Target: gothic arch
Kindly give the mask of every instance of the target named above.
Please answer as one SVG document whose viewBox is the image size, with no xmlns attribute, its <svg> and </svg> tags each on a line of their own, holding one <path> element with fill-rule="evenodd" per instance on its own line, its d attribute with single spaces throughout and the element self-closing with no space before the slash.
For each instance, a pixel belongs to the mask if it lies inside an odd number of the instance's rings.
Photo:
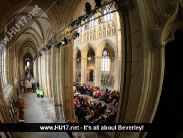
<svg viewBox="0 0 183 138">
<path fill-rule="evenodd" d="M 88 43 L 83 49 L 81 52 L 82 57 L 87 57 L 88 52 L 91 47 L 94 51 L 94 52 L 96 56 L 96 51 L 94 46 L 92 45 L 94 44 Z"/>
<path fill-rule="evenodd" d="M 102 41 L 98 46 L 97 50 L 96 51 L 96 56 L 101 56 L 102 54 L 103 49 L 107 46 L 108 50 L 109 48 L 110 54 L 114 54 L 115 57 L 117 54 L 117 49 L 113 42 L 110 40 L 106 38 L 103 40 Z"/>
<path fill-rule="evenodd" d="M 78 52 L 80 51 L 81 53 L 81 50 L 79 48 L 75 47 L 74 50 L 73 54 L 73 58 L 75 58 L 76 60 Z"/>
</svg>

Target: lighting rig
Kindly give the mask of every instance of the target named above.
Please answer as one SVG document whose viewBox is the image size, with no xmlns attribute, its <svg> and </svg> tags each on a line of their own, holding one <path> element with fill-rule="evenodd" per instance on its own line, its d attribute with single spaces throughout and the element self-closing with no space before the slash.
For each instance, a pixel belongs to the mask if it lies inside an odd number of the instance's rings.
<svg viewBox="0 0 183 138">
<path fill-rule="evenodd" d="M 92 10 L 92 7 L 89 2 L 86 2 L 85 5 L 84 12 L 85 10 L 85 15 L 79 16 L 77 20 L 75 20 L 63 29 L 61 30 L 50 39 L 52 40 L 49 40 L 45 47 L 40 50 L 34 57 L 32 60 L 32 62 L 42 55 L 43 53 L 44 52 L 52 48 L 53 40 L 58 36 L 56 35 L 62 34 L 62 40 L 59 41 L 58 44 L 55 45 L 55 47 L 59 48 L 60 46 L 64 46 L 70 43 L 71 41 L 71 39 L 77 39 L 75 38 L 79 37 L 79 33 L 76 31 L 79 27 L 84 25 L 96 19 L 104 16 L 110 13 L 112 13 L 117 11 L 122 8 L 120 7 L 119 6 L 119 2 L 117 0 L 113 0 L 102 5 L 101 2 L 103 0 L 95 0 L 95 9 Z M 101 11 L 102 7 L 107 6 L 105 5 L 109 5 L 109 9 L 105 14 Z M 101 14 L 94 18 L 90 20 L 85 20 L 97 13 L 98 12 L 102 13 Z M 119 9 L 115 10 L 112 10 L 111 7 L 115 4 L 117 4 Z M 69 33 L 71 37 L 72 38 L 66 38 L 66 35 L 67 37 Z M 83 21 L 85 22 L 82 22 Z"/>
</svg>

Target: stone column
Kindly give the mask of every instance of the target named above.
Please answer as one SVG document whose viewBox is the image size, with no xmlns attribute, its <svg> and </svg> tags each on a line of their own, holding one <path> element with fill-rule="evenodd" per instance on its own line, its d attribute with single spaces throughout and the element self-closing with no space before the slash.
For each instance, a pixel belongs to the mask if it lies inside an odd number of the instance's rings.
<svg viewBox="0 0 183 138">
<path fill-rule="evenodd" d="M 37 58 L 34 62 L 34 77 L 38 80 L 39 79 L 38 72 L 38 60 Z"/>
<path fill-rule="evenodd" d="M 59 91 L 61 95 L 60 97 L 61 105 L 61 113 L 62 121 L 72 120 L 70 121 L 75 122 L 76 122 L 76 119 L 74 111 L 73 96 L 73 61 L 73 43 L 65 46 L 63 46 L 59 49 L 61 49 L 60 55 L 61 59 L 59 60 L 61 69 L 59 70 L 61 71 L 59 75 L 61 76 L 59 82 L 60 80 L 60 91 Z"/>
<path fill-rule="evenodd" d="M 41 58 L 42 62 L 42 64 L 41 71 L 42 69 L 41 73 L 42 72 L 41 76 L 42 82 L 42 87 L 44 90 L 44 94 L 47 98 L 47 91 L 46 78 L 46 74 L 47 76 L 46 71 L 46 55 L 47 54 L 43 53 Z"/>
<path fill-rule="evenodd" d="M 58 59 L 56 63 L 56 60 L 58 56 L 55 54 L 57 54 L 57 50 L 55 46 L 53 46 L 57 43 L 54 43 L 55 39 L 54 37 L 54 40 L 52 41 L 53 45 L 52 43 L 51 54 L 51 61 L 50 63 L 51 67 L 50 65 L 51 69 L 51 86 L 53 98 L 55 110 L 55 117 L 56 121 L 59 121 L 60 119 L 60 104 L 61 104 L 59 100 L 58 101 L 58 96 L 59 96 L 57 92 L 57 80 L 58 82 L 57 78 L 58 78 L 56 70 L 57 66 L 58 65 L 56 65 L 58 61 Z M 55 36 L 54 35 L 54 33 L 53 33 L 51 37 Z"/>
<path fill-rule="evenodd" d="M 76 80 L 76 58 L 73 58 L 73 82 L 77 81 Z"/>
<path fill-rule="evenodd" d="M 101 86 L 101 56 L 96 56 L 95 59 L 95 85 L 97 86 Z"/>
<path fill-rule="evenodd" d="M 42 64 L 41 59 L 41 57 L 38 57 L 38 70 L 39 82 L 39 83 L 42 88 L 42 81 L 41 74 L 42 74 L 41 71 L 42 73 L 41 66 L 41 62 Z"/>
<path fill-rule="evenodd" d="M 122 63 L 121 57 L 122 59 L 121 55 L 118 55 L 118 57 L 115 57 L 115 77 L 114 81 L 115 79 L 114 86 L 114 90 L 118 90 L 119 92 L 120 88 L 120 85 L 119 85 L 121 81 L 121 76 L 120 78 L 121 74 L 121 61 Z"/>
<path fill-rule="evenodd" d="M 51 55 L 51 51 L 50 50 L 45 53 L 47 55 L 46 58 L 47 56 L 46 61 L 46 66 L 47 64 L 46 69 L 47 67 L 46 72 L 46 76 L 47 82 L 46 80 L 47 87 L 47 89 L 48 93 L 47 91 L 48 95 L 48 97 L 51 101 L 52 100 L 52 96 L 51 83 L 51 78 L 50 74 L 51 70 L 50 72 L 51 64 L 50 60 L 51 61 L 50 59 Z"/>
<path fill-rule="evenodd" d="M 86 83 L 86 75 L 87 61 L 87 57 L 82 57 L 81 60 L 81 84 L 84 83 Z"/>
</svg>

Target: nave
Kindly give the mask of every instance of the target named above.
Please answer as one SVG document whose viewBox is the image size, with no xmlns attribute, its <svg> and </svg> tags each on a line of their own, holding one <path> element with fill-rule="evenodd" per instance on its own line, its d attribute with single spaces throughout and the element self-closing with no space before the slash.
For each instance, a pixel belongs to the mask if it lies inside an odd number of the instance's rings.
<svg viewBox="0 0 183 138">
<path fill-rule="evenodd" d="M 32 90 L 27 90 L 27 92 L 25 94 L 22 90 L 22 95 L 21 95 L 24 100 L 24 109 L 25 119 L 25 123 L 56 123 L 55 115 L 54 106 L 53 102 L 49 101 L 48 98 L 38 98 L 36 94 L 37 93 L 32 93 Z M 24 138 L 42 138 L 40 137 L 49 138 L 69 138 L 68 134 L 65 132 L 43 132 L 21 132 L 19 136 L 19 137 Z M 74 137 L 77 138 L 109 138 L 109 136 L 110 134 L 101 133 L 87 132 L 73 132 Z M 27 83 L 30 81 L 26 81 Z M 64 122 L 59 122 L 62 123 Z"/>
</svg>

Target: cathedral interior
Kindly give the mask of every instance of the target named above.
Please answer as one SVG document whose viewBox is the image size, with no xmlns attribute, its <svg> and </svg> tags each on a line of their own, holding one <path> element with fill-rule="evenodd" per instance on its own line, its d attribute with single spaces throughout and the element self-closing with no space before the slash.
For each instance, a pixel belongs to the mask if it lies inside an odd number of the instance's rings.
<svg viewBox="0 0 183 138">
<path fill-rule="evenodd" d="M 74 137 L 81 138 L 88 138 L 92 137 L 105 138 L 179 138 L 183 137 L 183 103 L 183 71 L 183 56 L 182 52 L 183 48 L 183 0 L 50 0 L 46 1 L 42 0 L 1 0 L 0 3 L 0 39 L 0 76 L 1 80 L 0 85 L 0 127 L 4 123 L 18 123 L 19 114 L 24 111 L 25 117 L 25 123 L 36 123 L 67 122 L 78 123 L 82 120 L 76 112 L 77 97 L 84 96 L 88 97 L 93 101 L 104 103 L 107 107 L 107 109 L 116 110 L 116 115 L 112 123 L 162 123 L 166 125 L 176 126 L 176 129 L 166 132 L 166 130 L 155 132 L 157 125 L 151 127 L 148 132 L 123 132 L 121 131 L 102 133 L 73 132 Z M 36 138 L 45 137 L 54 138 L 61 137 L 65 138 L 70 137 L 64 132 L 55 133 L 15 132 L 2 132 L 0 134 L 0 138 Z M 101 92 L 108 92 L 109 97 L 107 98 L 94 95 Z M 44 94 L 39 93 L 40 98 L 36 97 L 38 93 L 37 88 L 44 90 Z M 87 88 L 87 91 L 81 90 L 80 87 Z M 118 98 L 112 100 L 111 101 L 111 95 Z"/>
</svg>

